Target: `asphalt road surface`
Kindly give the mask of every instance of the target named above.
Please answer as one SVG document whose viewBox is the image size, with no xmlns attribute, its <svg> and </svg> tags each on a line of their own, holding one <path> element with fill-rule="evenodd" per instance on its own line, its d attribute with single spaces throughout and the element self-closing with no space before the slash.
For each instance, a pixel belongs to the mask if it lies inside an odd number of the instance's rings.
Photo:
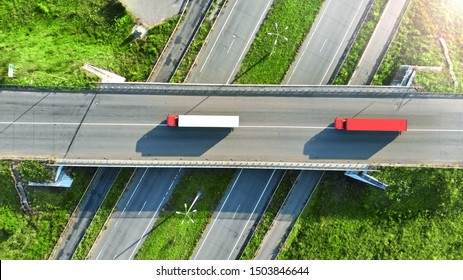
<svg viewBox="0 0 463 280">
<path fill-rule="evenodd" d="M 388 2 L 376 27 L 363 53 L 349 82 L 350 85 L 370 84 L 381 62 L 383 57 L 385 54 L 401 20 L 403 14 L 408 6 L 410 0 L 397 0 L 393 2 Z"/>
<path fill-rule="evenodd" d="M 309 197 L 312 193 L 323 172 L 321 171 L 302 171 L 299 176 L 292 189 L 288 199 L 273 221 L 272 226 L 266 234 L 254 259 L 265 260 L 275 259 L 280 248 L 280 244 L 286 237 L 303 208 Z"/>
<path fill-rule="evenodd" d="M 162 22 L 171 17 L 180 13 L 184 4 L 185 4 L 186 0 L 122 0 L 120 1 L 133 16 L 141 21 L 147 25 L 151 27 Z"/>
<path fill-rule="evenodd" d="M 239 66 L 252 41 L 273 0 L 255 0 L 251 1 L 245 0 L 230 0 L 217 20 L 205 46 L 202 49 L 196 60 L 196 65 L 191 71 L 187 81 L 194 83 L 226 84 L 231 83 L 239 68 Z"/>
<path fill-rule="evenodd" d="M 245 170 L 241 169 L 236 175 L 216 212 L 213 214 L 212 221 L 207 227 L 196 249 L 192 258 L 196 260 L 205 259 L 223 260 L 234 259 L 238 257 L 242 247 L 262 212 L 267 202 L 269 196 L 278 182 L 283 172 L 280 170 Z"/>
<path fill-rule="evenodd" d="M 63 260 L 67 260 L 71 259 L 92 220 L 109 190 L 116 179 L 120 171 L 120 168 L 99 168 L 89 187 L 90 192 L 86 197 L 80 209 L 76 212 L 75 217 L 72 218 L 70 227 L 65 233 L 58 249 L 53 259 Z"/>
<path fill-rule="evenodd" d="M 210 5 L 212 0 L 191 0 L 188 10 L 175 35 L 169 43 L 167 50 L 156 64 L 156 67 L 148 78 L 148 82 L 169 82 L 185 53 L 201 23 Z"/>
<path fill-rule="evenodd" d="M 369 0 L 326 0 L 311 30 L 302 46 L 285 79 L 284 83 L 291 84 L 311 84 L 318 85 L 327 84 L 347 46 L 349 41 L 361 20 L 368 6 Z"/>
<path fill-rule="evenodd" d="M 168 200 L 181 175 L 181 170 L 177 169 L 148 169 L 138 169 L 128 189 L 117 205 L 117 210 L 113 212 L 107 224 L 106 228 L 99 237 L 91 253 L 91 259 L 108 260 L 116 259 L 121 260 L 128 260 L 133 259 L 149 233 L 152 229 L 155 222 L 164 205 Z"/>
<path fill-rule="evenodd" d="M 416 98 L 378 97 L 373 98 L 339 97 L 271 97 L 173 96 L 106 94 L 99 95 L 90 108 L 67 153 L 67 149 L 82 118 L 82 110 L 77 107 L 88 97 L 84 94 L 54 93 L 38 104 L 31 106 L 41 93 L 3 91 L 0 96 L 0 157 L 51 157 L 70 159 L 157 160 L 228 160 L 306 162 L 353 162 L 395 164 L 461 165 L 463 161 L 463 99 L 439 98 Z M 351 132 L 334 130 L 332 126 L 335 117 L 388 117 L 408 119 L 409 131 L 401 134 L 376 132 Z M 164 121 L 168 113 L 240 115 L 240 127 L 233 130 L 226 129 L 166 128 Z"/>
</svg>

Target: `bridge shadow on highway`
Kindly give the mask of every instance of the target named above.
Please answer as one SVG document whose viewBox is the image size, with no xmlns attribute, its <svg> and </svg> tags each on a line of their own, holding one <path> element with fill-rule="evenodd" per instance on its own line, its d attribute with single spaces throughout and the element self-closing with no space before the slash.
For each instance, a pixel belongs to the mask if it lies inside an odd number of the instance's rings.
<svg viewBox="0 0 463 280">
<path fill-rule="evenodd" d="M 185 128 L 175 127 L 157 126 L 137 141 L 136 148 L 136 152 L 141 153 L 142 156 L 164 156 L 168 157 L 191 156 L 199 156 L 203 154 L 229 135 L 233 130 L 229 128 Z"/>
<path fill-rule="evenodd" d="M 389 144 L 401 134 L 398 132 L 378 132 L 356 131 L 342 131 L 333 129 L 333 127 L 329 127 L 313 137 L 305 144 L 303 154 L 309 156 L 309 159 L 318 159 L 365 160 L 370 158 Z"/>
</svg>

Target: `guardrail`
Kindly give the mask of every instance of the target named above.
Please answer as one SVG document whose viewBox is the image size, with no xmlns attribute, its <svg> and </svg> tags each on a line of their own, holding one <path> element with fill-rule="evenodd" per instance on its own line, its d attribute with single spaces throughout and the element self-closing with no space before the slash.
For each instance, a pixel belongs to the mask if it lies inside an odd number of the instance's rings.
<svg viewBox="0 0 463 280">
<path fill-rule="evenodd" d="M 276 169 L 307 170 L 336 170 L 340 171 L 351 170 L 372 170 L 376 169 L 373 165 L 356 163 L 317 163 L 279 162 L 263 162 L 241 161 L 157 161 L 129 160 L 106 160 L 66 159 L 59 159 L 51 165 L 79 166 L 118 167 L 132 167 L 145 168 L 150 167 L 173 168 L 241 168 Z"/>
<path fill-rule="evenodd" d="M 102 94 L 138 94 L 161 95 L 178 95 L 182 96 L 189 95 L 214 96 L 275 96 L 316 97 L 350 97 L 373 98 L 420 98 L 459 99 L 463 98 L 463 94 L 459 93 L 452 93 L 420 92 L 417 88 L 411 87 L 389 86 L 357 86 L 309 85 L 258 85 L 222 84 L 188 84 L 158 83 L 102 83 L 96 84 L 94 88 L 90 87 L 37 86 L 0 84 L 0 89 L 40 91 L 95 92 Z"/>
</svg>

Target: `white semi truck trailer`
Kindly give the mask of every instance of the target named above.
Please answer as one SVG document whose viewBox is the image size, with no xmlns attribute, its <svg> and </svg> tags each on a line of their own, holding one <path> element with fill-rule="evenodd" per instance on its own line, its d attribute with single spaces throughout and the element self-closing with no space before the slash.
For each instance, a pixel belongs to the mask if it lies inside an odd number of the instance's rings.
<svg viewBox="0 0 463 280">
<path fill-rule="evenodd" d="M 233 116 L 211 115 L 175 115 L 169 114 L 167 117 L 167 126 L 172 127 L 185 127 L 218 128 L 234 128 L 239 127 L 239 116 Z"/>
</svg>

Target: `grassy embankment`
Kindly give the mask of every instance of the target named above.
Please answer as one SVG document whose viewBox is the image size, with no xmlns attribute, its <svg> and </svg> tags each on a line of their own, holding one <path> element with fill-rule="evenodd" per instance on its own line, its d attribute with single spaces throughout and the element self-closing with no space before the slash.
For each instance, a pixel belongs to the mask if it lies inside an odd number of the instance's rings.
<svg viewBox="0 0 463 280">
<path fill-rule="evenodd" d="M 300 47 L 308 33 L 323 3 L 323 0 L 305 1 L 307 0 L 275 0 L 255 39 L 243 61 L 239 72 L 235 79 L 234 83 L 245 84 L 280 84 L 283 80 Z M 278 25 L 278 30 L 281 36 L 288 38 L 288 42 L 280 37 L 271 54 L 272 47 L 276 37 L 268 35 L 268 32 L 277 33 L 275 26 L 276 22 Z"/>
<path fill-rule="evenodd" d="M 91 223 L 87 229 L 74 254 L 72 259 L 77 260 L 82 260 L 86 258 L 89 253 L 92 246 L 98 236 L 111 212 L 122 195 L 133 174 L 134 170 L 133 168 L 123 168 L 120 173 L 108 192 L 105 198 Z"/>
<path fill-rule="evenodd" d="M 412 0 L 408 9 L 404 16 L 402 23 L 394 40 L 373 81 L 377 85 L 389 85 L 396 71 L 400 65 L 435 66 L 442 66 L 442 72 L 419 71 L 414 80 L 414 85 L 429 91 L 448 92 L 461 92 L 463 89 L 463 47 L 463 19 L 461 15 L 463 12 L 463 5 L 458 5 L 458 1 L 432 0 Z M 458 87 L 454 88 L 448 69 L 444 55 L 439 41 L 439 37 L 443 37 L 448 47 L 454 70 L 459 82 Z"/>
<path fill-rule="evenodd" d="M 188 170 L 186 174 L 182 177 L 152 230 L 136 256 L 136 259 L 144 259 L 179 260 L 190 259 L 195 247 L 225 191 L 232 178 L 234 170 L 220 169 L 209 169 L 207 170 Z M 190 222 L 188 218 L 181 214 L 177 214 L 176 211 L 185 212 L 184 203 L 186 203 L 189 209 L 198 192 L 202 193 L 201 197 L 195 204 L 191 210 L 197 209 L 197 211 L 189 214 L 195 223 Z"/>
<path fill-rule="evenodd" d="M 30 187 L 26 189 L 33 214 L 29 216 L 23 213 L 19 207 L 19 199 L 15 189 L 11 173 L 7 162 L 0 161 L 0 212 L 0 259 L 26 259 L 30 260 L 43 259 L 47 259 L 58 239 L 71 213 L 80 199 L 88 184 L 93 174 L 94 169 L 76 169 L 69 173 L 74 179 L 73 185 L 69 189 Z M 25 163 L 26 168 L 20 172 L 41 178 L 47 177 L 48 170 L 41 168 L 34 170 L 35 163 Z"/>
<path fill-rule="evenodd" d="M 165 23 L 151 29 L 147 37 L 140 40 L 132 40 L 130 35 L 134 20 L 117 0 L 106 0 L 83 1 L 75 0 L 63 1 L 15 0 L 0 1 L 0 66 L 0 83 L 19 84 L 65 86 L 87 86 L 92 82 L 98 81 L 97 77 L 86 73 L 80 68 L 86 63 L 114 72 L 125 77 L 129 81 L 144 81 L 149 74 L 152 66 L 175 26 L 177 18 L 171 19 Z M 15 67 L 15 78 L 7 78 L 7 67 L 9 63 L 13 63 Z"/>
<path fill-rule="evenodd" d="M 333 82 L 333 84 L 338 85 L 346 85 L 349 81 L 369 41 L 385 7 L 388 1 L 389 0 L 375 0 L 366 19 L 360 30 L 358 35 L 341 67 L 339 72 Z"/>
<path fill-rule="evenodd" d="M 208 35 L 214 23 L 218 16 L 218 12 L 225 3 L 225 0 L 215 0 L 212 4 L 200 28 L 183 59 L 169 82 L 176 83 L 182 83 L 186 78 L 196 58 L 205 42 Z"/>
<path fill-rule="evenodd" d="M 327 172 L 304 212 L 295 225 L 279 259 L 450 259 L 463 259 L 463 253 L 463 207 L 463 170 L 414 168 L 386 168 L 374 175 L 390 185 L 385 191 L 351 180 L 340 173 Z"/>
<path fill-rule="evenodd" d="M 254 256 L 262 242 L 267 232 L 270 228 L 275 218 L 289 193 L 299 174 L 299 171 L 291 170 L 285 173 L 282 179 L 276 189 L 260 221 L 247 245 L 244 250 L 240 258 L 244 260 L 251 260 Z"/>
</svg>

